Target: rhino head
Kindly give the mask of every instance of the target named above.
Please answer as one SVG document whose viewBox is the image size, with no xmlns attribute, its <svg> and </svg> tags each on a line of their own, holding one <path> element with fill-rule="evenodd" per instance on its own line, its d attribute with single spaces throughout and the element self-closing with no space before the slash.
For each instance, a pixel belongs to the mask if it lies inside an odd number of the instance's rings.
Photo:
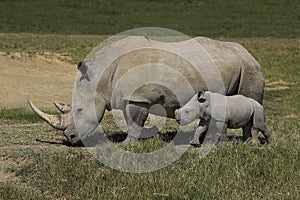
<svg viewBox="0 0 300 200">
<path fill-rule="evenodd" d="M 66 138 L 72 145 L 76 146 L 81 145 L 81 141 L 76 130 L 72 114 L 72 109 L 70 105 L 54 102 L 55 106 L 63 113 L 61 114 L 51 115 L 43 112 L 35 106 L 32 102 L 30 98 L 28 98 L 28 102 L 31 108 L 35 114 L 45 121 L 55 129 L 63 131 L 63 133 Z"/>
</svg>

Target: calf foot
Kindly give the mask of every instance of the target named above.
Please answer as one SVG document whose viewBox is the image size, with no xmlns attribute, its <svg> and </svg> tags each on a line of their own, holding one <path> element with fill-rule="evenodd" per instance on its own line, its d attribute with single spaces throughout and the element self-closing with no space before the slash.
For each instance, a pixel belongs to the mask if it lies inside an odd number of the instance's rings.
<svg viewBox="0 0 300 200">
<path fill-rule="evenodd" d="M 276 144 L 276 142 L 271 138 L 269 138 L 266 140 L 268 145 L 273 146 L 277 145 Z"/>
<path fill-rule="evenodd" d="M 199 140 L 194 140 L 190 141 L 190 144 L 194 147 L 199 147 L 200 145 L 200 144 Z"/>
</svg>

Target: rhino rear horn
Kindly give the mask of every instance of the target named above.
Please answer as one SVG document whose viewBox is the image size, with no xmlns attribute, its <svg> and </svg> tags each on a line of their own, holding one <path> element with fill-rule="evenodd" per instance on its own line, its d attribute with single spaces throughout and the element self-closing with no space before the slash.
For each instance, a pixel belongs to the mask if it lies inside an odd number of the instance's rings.
<svg viewBox="0 0 300 200">
<path fill-rule="evenodd" d="M 63 115 L 50 115 L 46 113 L 43 112 L 36 107 L 32 102 L 30 98 L 27 98 L 29 105 L 35 114 L 45 121 L 54 128 L 57 129 L 61 130 L 65 130 L 66 129 L 66 125 L 64 125 L 63 119 Z"/>
<path fill-rule="evenodd" d="M 59 110 L 64 114 L 70 112 L 71 108 L 72 108 L 71 105 L 62 103 L 55 101 L 53 102 L 57 109 Z"/>
</svg>

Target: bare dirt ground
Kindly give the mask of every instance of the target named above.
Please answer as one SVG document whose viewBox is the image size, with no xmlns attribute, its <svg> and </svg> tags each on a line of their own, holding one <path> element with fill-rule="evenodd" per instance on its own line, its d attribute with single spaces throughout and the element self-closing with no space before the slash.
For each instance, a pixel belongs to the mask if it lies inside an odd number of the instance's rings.
<svg viewBox="0 0 300 200">
<path fill-rule="evenodd" d="M 50 110 L 55 110 L 52 101 L 57 100 L 68 103 L 71 103 L 73 85 L 77 72 L 77 68 L 75 65 L 69 64 L 70 59 L 68 57 L 53 53 L 46 53 L 48 52 L 30 54 L 26 53 L 8 53 L 0 52 L 0 108 L 29 108 L 27 102 L 27 97 L 31 97 L 35 104 L 42 108 Z M 37 124 L 19 125 L 15 125 L 0 125 L 0 131 L 7 133 L 6 134 L 0 143 L 0 152 L 24 150 L 23 145 L 17 144 L 15 145 L 5 141 L 7 136 L 12 141 L 17 142 L 16 138 L 20 140 L 21 136 L 15 133 L 18 132 L 26 133 L 25 129 L 28 125 L 32 130 Z M 25 163 L 25 161 L 17 161 L 14 159 L 9 159 L 5 156 L 0 156 L 0 182 L 4 183 L 8 181 L 18 181 L 14 173 L 10 173 L 5 169 L 19 162 Z M 37 149 L 31 144 L 29 145 L 25 145 L 26 148 Z M 17 131 L 16 129 L 20 128 L 21 125 L 21 131 Z M 16 137 L 12 138 L 11 138 L 14 134 Z M 35 136 L 32 132 L 31 134 Z"/>
<path fill-rule="evenodd" d="M 71 102 L 72 90 L 77 71 L 76 66 L 65 62 L 69 58 L 53 53 L 37 53 L 33 54 L 21 53 L 6 53 L 0 52 L 0 108 L 13 108 L 28 107 L 27 101 L 27 97 L 31 97 L 32 99 L 39 107 L 52 109 L 54 107 L 50 103 L 54 100 L 70 103 Z"/>
</svg>

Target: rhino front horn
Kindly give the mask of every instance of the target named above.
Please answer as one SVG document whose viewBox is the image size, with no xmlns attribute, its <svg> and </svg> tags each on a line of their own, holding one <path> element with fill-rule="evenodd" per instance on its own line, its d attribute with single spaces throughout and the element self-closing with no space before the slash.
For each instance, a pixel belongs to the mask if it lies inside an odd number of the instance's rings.
<svg viewBox="0 0 300 200">
<path fill-rule="evenodd" d="M 45 121 L 54 128 L 57 129 L 61 130 L 65 130 L 66 128 L 66 127 L 63 122 L 63 115 L 50 115 L 46 113 L 43 112 L 36 107 L 32 102 L 30 98 L 27 98 L 29 104 L 31 108 L 37 116 L 38 116 Z"/>
</svg>

